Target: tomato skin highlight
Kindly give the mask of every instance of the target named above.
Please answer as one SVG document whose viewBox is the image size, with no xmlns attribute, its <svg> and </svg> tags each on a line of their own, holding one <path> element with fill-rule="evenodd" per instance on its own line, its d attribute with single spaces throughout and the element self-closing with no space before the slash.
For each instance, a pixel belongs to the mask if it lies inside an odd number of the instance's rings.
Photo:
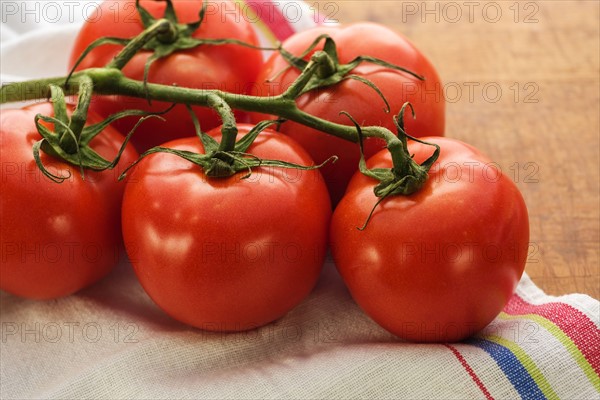
<svg viewBox="0 0 600 400">
<path fill-rule="evenodd" d="M 2 253 L 0 268 L 0 288 L 15 295 L 32 299 L 53 299 L 71 294 L 97 281 L 106 275 L 118 261 L 123 244 L 119 227 L 121 202 L 125 184 L 116 180 L 125 167 L 138 157 L 132 145 L 128 145 L 116 169 L 99 172 L 85 170 L 85 180 L 81 179 L 79 167 L 68 164 L 41 152 L 41 160 L 52 173 L 71 174 L 70 178 L 59 185 L 44 176 L 33 159 L 32 145 L 42 138 L 35 128 L 34 117 L 37 113 L 53 116 L 52 104 L 42 103 L 20 109 L 8 109 L 0 111 L 0 133 L 2 152 L 2 176 L 0 182 L 0 194 Z M 124 139 L 116 130 L 109 127 L 91 141 L 91 147 L 104 157 L 112 160 L 116 155 Z M 99 122 L 98 116 L 89 114 L 89 123 Z"/>
<path fill-rule="evenodd" d="M 247 172 L 241 172 L 229 178 L 207 178 L 201 168 L 174 155 L 157 153 L 150 155 L 139 163 L 129 176 L 123 203 L 123 232 L 128 253 L 136 273 L 143 287 L 156 304 L 175 319 L 204 330 L 225 331 L 239 331 L 255 328 L 281 317 L 306 297 L 315 285 L 324 261 L 331 212 L 329 196 L 319 171 L 303 171 L 266 167 L 257 167 L 249 178 L 241 179 Z M 266 130 L 260 134 L 248 151 L 261 158 L 278 159 L 312 166 L 312 160 L 300 146 L 285 136 Z M 166 143 L 166 147 L 204 152 L 198 138 L 185 138 Z M 239 124 L 240 133 L 246 133 L 251 127 Z M 219 136 L 216 130 L 208 134 Z"/>
<path fill-rule="evenodd" d="M 234 93 L 248 93 L 263 63 L 261 51 L 237 45 L 202 45 L 188 50 L 178 51 L 153 63 L 149 70 L 148 82 L 199 89 L 216 89 Z M 143 26 L 135 8 L 135 0 L 104 0 L 97 11 L 98 18 L 88 20 L 82 27 L 77 37 L 71 54 L 69 66 L 72 67 L 79 56 L 89 44 L 101 37 L 132 38 L 143 31 Z M 252 45 L 259 45 L 258 40 L 250 23 L 240 16 L 241 12 L 234 3 L 228 0 L 224 0 L 208 6 L 204 21 L 192 37 L 211 39 L 234 38 Z M 137 149 L 141 152 L 175 138 L 195 136 L 194 126 L 185 105 L 180 104 L 164 115 L 166 122 L 156 119 L 147 120 L 136 132 L 132 140 Z M 138 109 L 157 112 L 166 110 L 171 104 L 154 100 L 150 106 L 147 100 L 118 95 L 108 96 L 96 96 L 91 106 L 92 110 L 105 117 L 124 109 Z M 94 49 L 82 62 L 76 70 L 103 66 L 110 62 L 123 46 L 105 45 Z M 173 0 L 175 11 L 180 23 L 191 23 L 196 21 L 203 1 Z M 145 64 L 152 52 L 140 50 L 122 70 L 126 76 L 139 81 L 143 80 Z M 219 116 L 209 108 L 192 106 L 204 129 L 208 130 L 221 124 Z M 163 17 L 166 1 L 141 1 L 141 5 L 155 18 Z M 115 123 L 115 128 L 127 135 L 137 120 L 133 118 L 125 118 Z M 247 118 L 245 113 L 236 111 L 239 121 Z"/>
<path fill-rule="evenodd" d="M 366 55 L 382 59 L 392 64 L 403 67 L 425 77 L 425 82 L 405 73 L 368 63 L 361 64 L 350 73 L 371 80 L 381 91 L 389 102 L 390 114 L 384 111 L 385 105 L 380 96 L 371 88 L 353 79 L 347 79 L 335 85 L 308 92 L 297 99 L 299 108 L 312 115 L 340 124 L 353 125 L 347 117 L 339 113 L 346 110 L 361 125 L 383 126 L 397 133 L 392 117 L 398 113 L 405 102 L 410 101 L 416 111 L 417 119 L 406 118 L 406 131 L 413 136 L 443 136 L 445 127 L 445 103 L 441 81 L 433 65 L 408 39 L 386 27 L 373 23 L 358 23 L 339 27 L 320 27 L 297 33 L 284 41 L 283 48 L 299 57 L 320 34 L 328 34 L 336 42 L 340 64 L 348 63 L 358 56 Z M 357 144 L 346 141 L 294 122 L 290 121 L 281 126 L 280 131 L 289 135 L 307 150 L 316 163 L 321 163 L 334 154 L 340 158 L 335 164 L 327 165 L 321 169 L 329 189 L 334 206 L 340 200 L 351 177 L 357 169 L 360 156 Z M 299 70 L 292 68 L 275 77 L 289 65 L 281 55 L 274 54 L 266 62 L 257 79 L 257 83 L 251 94 L 259 96 L 274 96 L 283 93 L 299 75 Z M 368 158 L 386 146 L 384 141 L 370 138 L 365 141 L 365 154 Z M 252 121 L 256 122 L 269 117 L 261 114 L 251 114 Z"/>
<path fill-rule="evenodd" d="M 334 212 L 331 228 L 332 251 L 336 265 L 356 302 L 379 325 L 401 338 L 418 342 L 440 342 L 461 340 L 481 330 L 498 315 L 513 293 L 525 267 L 529 243 L 529 227 L 527 211 L 523 198 L 511 179 L 497 171 L 489 159 L 474 148 L 457 140 L 430 137 L 423 140 L 441 145 L 441 153 L 424 187 L 414 195 L 389 197 L 379 205 L 365 230 L 359 231 L 377 199 L 373 193 L 374 180 L 358 173 L 353 178 L 344 197 Z M 390 168 L 391 160 L 388 151 L 382 151 L 367 161 L 368 168 Z M 409 151 L 421 163 L 434 151 L 431 146 L 410 142 Z"/>
</svg>

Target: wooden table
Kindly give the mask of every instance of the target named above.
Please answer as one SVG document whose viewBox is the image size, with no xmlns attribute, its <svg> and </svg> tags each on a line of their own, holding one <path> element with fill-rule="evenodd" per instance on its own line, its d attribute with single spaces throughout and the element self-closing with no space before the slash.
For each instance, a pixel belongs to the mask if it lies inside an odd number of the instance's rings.
<svg viewBox="0 0 600 400">
<path fill-rule="evenodd" d="M 466 141 L 485 151 L 512 177 L 522 191 L 529 209 L 531 229 L 529 258 L 526 271 L 536 284 L 549 294 L 557 295 L 579 291 L 600 299 L 599 135 L 600 49 L 599 39 L 600 1 L 477 1 L 473 2 L 362 0 L 311 2 L 326 15 L 343 23 L 364 20 L 374 21 L 390 26 L 408 36 L 436 65 L 444 83 L 448 102 L 446 135 Z"/>
</svg>

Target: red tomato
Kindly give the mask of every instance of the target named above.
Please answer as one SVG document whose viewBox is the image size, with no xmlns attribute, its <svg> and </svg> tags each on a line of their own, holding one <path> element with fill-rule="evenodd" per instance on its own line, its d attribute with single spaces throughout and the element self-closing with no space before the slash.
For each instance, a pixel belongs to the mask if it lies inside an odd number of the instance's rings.
<svg viewBox="0 0 600 400">
<path fill-rule="evenodd" d="M 48 171 L 63 176 L 71 174 L 70 178 L 59 184 L 44 176 L 35 163 L 32 151 L 33 144 L 41 139 L 35 127 L 34 118 L 36 114 L 53 115 L 52 104 L 44 103 L 20 109 L 2 110 L 0 114 L 0 127 L 2 154 L 2 177 L 0 183 L 0 202 L 2 221 L 0 228 L 2 240 L 0 272 L 0 288 L 15 295 L 36 299 L 51 299 L 71 294 L 95 282 L 107 274 L 117 262 L 122 243 L 119 227 L 121 201 L 124 185 L 116 180 L 123 169 L 138 157 L 132 146 L 127 147 L 116 169 L 101 172 L 85 171 L 85 180 L 81 179 L 79 167 L 68 164 L 41 152 L 41 158 Z M 108 127 L 91 141 L 91 148 L 110 161 L 115 157 L 124 139 L 116 130 Z M 89 114 L 89 122 L 99 122 L 99 117 Z"/>
<path fill-rule="evenodd" d="M 476 149 L 456 140 L 432 137 L 424 139 L 442 146 L 440 157 L 432 167 L 428 181 L 420 191 L 412 195 L 389 197 L 378 206 L 365 230 L 359 231 L 377 199 L 373 192 L 374 180 L 357 173 L 353 178 L 344 197 L 334 213 L 331 229 L 332 250 L 335 262 L 354 299 L 374 321 L 397 336 L 413 341 L 458 341 L 482 329 L 496 317 L 510 298 L 523 272 L 527 256 L 529 229 L 527 210 L 523 198 L 514 183 Z M 367 161 L 368 168 L 388 168 L 392 165 L 389 153 L 385 149 Z M 411 142 L 408 149 L 418 162 L 424 161 L 434 150 L 431 146 Z"/>
<path fill-rule="evenodd" d="M 247 93 L 250 82 L 254 82 L 263 62 L 260 50 L 234 45 L 203 45 L 192 49 L 176 52 L 153 63 L 149 71 L 148 82 L 202 89 L 217 89 L 235 93 Z M 96 14 L 97 18 L 89 19 L 82 27 L 75 42 L 70 61 L 71 67 L 87 46 L 100 37 L 132 38 L 142 32 L 143 28 L 133 0 L 124 1 L 106 0 L 100 6 Z M 257 46 L 258 41 L 251 25 L 246 19 L 240 17 L 240 12 L 232 2 L 225 0 L 208 6 L 204 21 L 192 37 L 211 39 L 233 38 Z M 193 136 L 195 131 L 185 105 L 179 105 L 164 116 L 166 122 L 155 119 L 148 120 L 140 127 L 132 139 L 137 149 L 142 151 L 175 138 Z M 170 104 L 154 101 L 150 107 L 145 99 L 137 99 L 121 96 L 98 96 L 90 108 L 104 117 L 124 109 L 141 109 L 155 112 L 165 110 Z M 105 66 L 121 50 L 123 46 L 105 45 L 94 49 L 83 61 L 77 69 Z M 173 0 L 176 13 L 180 23 L 196 22 L 203 1 Z M 148 51 L 140 51 L 123 69 L 124 75 L 137 80 L 143 80 L 145 62 L 152 53 Z M 220 118 L 209 108 L 193 107 L 205 130 L 220 125 Z M 141 1 L 142 6 L 156 18 L 163 17 L 166 1 Z M 125 135 L 136 122 L 135 118 L 126 118 L 114 124 Z"/>
<path fill-rule="evenodd" d="M 248 179 L 241 179 L 248 172 L 244 171 L 229 178 L 207 178 L 201 168 L 175 155 L 156 152 L 142 160 L 130 174 L 124 196 L 122 222 L 126 247 L 136 273 L 145 290 L 158 305 L 175 319 L 202 329 L 221 331 L 239 331 L 261 326 L 282 316 L 307 296 L 315 284 L 322 267 L 326 248 L 331 208 L 326 188 L 319 171 L 304 171 L 265 167 L 256 168 Z M 267 130 L 259 135 L 248 151 L 261 158 L 282 160 L 311 166 L 313 162 L 299 145 L 287 137 Z M 185 138 L 166 143 L 166 147 L 203 153 L 203 147 L 197 138 Z M 241 125 L 240 132 L 247 133 L 250 126 Z"/>
<path fill-rule="evenodd" d="M 298 106 L 308 113 L 330 121 L 352 126 L 347 116 L 339 115 L 340 111 L 347 111 L 362 125 L 378 125 L 386 127 L 396 133 L 392 117 L 394 113 L 398 113 L 405 102 L 412 102 L 418 119 L 406 119 L 406 131 L 413 136 L 444 135 L 445 105 L 442 85 L 435 69 L 423 54 L 403 36 L 383 26 L 372 23 L 359 23 L 345 27 L 321 27 L 295 34 L 283 43 L 283 47 L 297 57 L 321 34 L 328 34 L 336 41 L 340 64 L 348 63 L 358 56 L 366 55 L 382 59 L 392 64 L 404 67 L 425 77 L 427 81 L 420 81 L 408 74 L 365 62 L 356 68 L 351 73 L 372 81 L 383 93 L 390 104 L 391 114 L 384 112 L 384 103 L 377 93 L 363 83 L 351 79 L 343 81 L 333 86 L 306 93 L 297 100 Z M 300 143 L 317 163 L 321 163 L 332 155 L 337 155 L 339 159 L 335 164 L 327 165 L 321 170 L 326 181 L 334 204 L 341 198 L 350 179 L 357 169 L 360 156 L 357 145 L 292 122 L 281 125 L 281 131 L 289 135 Z M 253 90 L 253 95 L 268 96 L 280 95 L 299 75 L 298 69 L 290 69 L 275 79 L 271 79 L 289 65 L 280 54 L 275 54 L 267 61 L 257 79 L 258 85 Z M 367 139 L 365 143 L 365 154 L 368 158 L 386 145 L 381 140 Z M 252 117 L 254 122 L 267 117 L 257 114 Z"/>
</svg>

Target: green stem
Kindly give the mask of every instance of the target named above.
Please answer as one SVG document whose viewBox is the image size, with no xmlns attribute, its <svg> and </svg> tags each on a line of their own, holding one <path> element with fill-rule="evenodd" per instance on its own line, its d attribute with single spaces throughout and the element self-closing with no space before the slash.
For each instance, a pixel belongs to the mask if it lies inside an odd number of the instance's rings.
<svg viewBox="0 0 600 400">
<path fill-rule="evenodd" d="M 60 86 L 67 93 L 74 93 L 79 83 L 74 79 L 69 81 L 69 83 L 65 85 L 65 78 L 63 75 L 62 77 L 46 78 L 35 80 L 8 83 L 0 87 L 0 104 L 15 102 L 34 100 L 45 98 L 47 99 L 51 98 L 51 92 L 50 85 Z"/>
<path fill-rule="evenodd" d="M 116 94 L 171 103 L 182 103 L 192 105 L 213 107 L 218 104 L 226 103 L 229 108 L 252 112 L 264 113 L 278 116 L 349 141 L 357 143 L 359 138 L 355 127 L 331 122 L 306 113 L 298 108 L 295 101 L 284 95 L 263 97 L 237 94 L 215 90 L 203 90 L 147 83 L 146 87 L 143 82 L 125 77 L 120 70 L 112 68 L 94 68 L 74 73 L 69 83 L 69 87 L 79 83 L 86 75 L 94 82 L 94 94 L 112 95 Z M 59 77 L 15 83 L 0 88 L 0 103 L 37 99 L 49 96 L 48 84 L 54 84 L 64 88 L 64 77 Z M 402 143 L 396 135 L 384 127 L 370 126 L 363 128 L 363 136 L 368 137 L 377 137 L 385 140 L 394 157 L 394 165 L 404 165 L 410 156 L 402 151 Z M 310 61 L 315 63 L 307 69 L 313 74 L 318 66 L 318 56 Z M 223 110 L 220 117 L 227 115 L 223 122 L 228 124 L 233 122 Z M 230 148 L 229 136 L 224 131 L 225 147 Z M 303 78 L 307 82 L 311 75 L 307 73 Z M 300 83 L 293 91 L 301 88 Z"/>
<path fill-rule="evenodd" d="M 93 93 L 93 80 L 88 76 L 84 75 L 78 80 L 79 86 L 79 93 L 77 106 L 71 117 L 70 128 L 75 134 L 78 141 L 82 131 L 87 121 L 87 117 L 89 106 L 91 102 Z"/>
<path fill-rule="evenodd" d="M 115 57 L 111 62 L 106 65 L 107 68 L 115 68 L 120 70 L 149 42 L 156 37 L 160 37 L 161 41 L 168 40 L 163 37 L 176 35 L 176 29 L 174 34 L 173 32 L 174 28 L 171 22 L 166 19 L 160 19 L 146 29 L 140 34 L 131 40 Z"/>
<path fill-rule="evenodd" d="M 404 155 L 409 154 L 407 146 L 406 139 L 403 135 L 399 135 L 403 137 L 401 139 L 395 136 L 396 140 L 391 142 L 387 142 L 387 147 L 390 152 L 392 159 L 393 168 L 396 173 L 400 176 L 404 176 L 409 174 L 415 166 L 418 167 L 418 164 L 411 158 Z"/>
<path fill-rule="evenodd" d="M 237 126 L 235 116 L 229 104 L 223 100 L 223 98 L 214 93 L 209 93 L 207 97 L 207 105 L 215 110 L 219 115 L 222 121 L 222 128 L 221 126 L 222 138 L 218 150 L 225 152 L 234 151 L 237 135 Z"/>
<path fill-rule="evenodd" d="M 302 71 L 301 73 L 282 95 L 284 98 L 294 100 L 299 96 L 315 74 L 318 74 L 323 65 L 327 65 L 332 64 L 331 58 L 323 51 L 318 51 L 313 54 L 310 61 Z"/>
</svg>

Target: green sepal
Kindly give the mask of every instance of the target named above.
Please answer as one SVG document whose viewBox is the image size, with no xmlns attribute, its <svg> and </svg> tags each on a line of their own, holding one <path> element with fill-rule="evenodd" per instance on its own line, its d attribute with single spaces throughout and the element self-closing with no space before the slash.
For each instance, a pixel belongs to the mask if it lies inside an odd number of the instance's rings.
<svg viewBox="0 0 600 400">
<path fill-rule="evenodd" d="M 281 119 L 277 119 L 275 120 L 267 120 L 261 121 L 254 126 L 251 130 L 238 141 L 235 146 L 235 151 L 241 153 L 245 153 L 260 133 L 269 127 L 273 125 L 279 125 L 285 121 Z"/>
<path fill-rule="evenodd" d="M 346 80 L 350 79 L 355 80 L 362 83 L 366 85 L 375 91 L 380 97 L 383 101 L 385 106 L 384 110 L 385 114 L 390 112 L 390 107 L 389 103 L 384 95 L 378 87 L 371 81 L 365 78 L 358 75 L 353 74 L 349 74 L 341 80 Z"/>
<path fill-rule="evenodd" d="M 333 40 L 330 36 L 326 34 L 322 34 L 317 37 L 302 54 L 298 58 L 281 46 L 277 49 L 282 56 L 288 63 L 290 66 L 295 68 L 301 71 L 305 69 L 308 64 L 308 61 L 304 59 L 315 49 L 322 40 L 326 41 L 324 47 L 327 47 L 327 42 L 333 42 Z M 270 79 L 274 79 L 279 76 L 282 72 L 280 72 L 272 78 Z M 337 58 L 337 50 L 336 53 L 333 57 Z"/>
<path fill-rule="evenodd" d="M 136 8 L 140 16 L 144 28 L 148 28 L 152 25 L 157 21 L 145 8 L 141 6 L 140 0 L 136 0 Z M 179 22 L 173 5 L 172 0 L 162 0 L 166 2 L 166 6 L 165 11 L 163 17 L 169 21 L 174 24 L 178 24 Z M 204 1 L 202 5 L 201 9 L 199 13 L 199 20 L 193 23 L 187 24 L 185 26 L 195 27 L 192 32 L 196 30 L 200 25 L 203 20 L 205 15 L 208 2 Z"/>
<path fill-rule="evenodd" d="M 153 38 L 144 45 L 143 49 L 154 53 L 147 59 L 144 70 L 143 83 L 147 85 L 149 71 L 151 66 L 156 60 L 167 57 L 177 51 L 187 50 L 204 45 L 222 45 L 233 44 L 247 47 L 259 50 L 276 50 L 268 47 L 255 46 L 236 39 L 202 39 L 194 38 L 193 35 L 200 27 L 205 17 L 208 2 L 204 0 L 199 15 L 199 19 L 195 22 L 184 24 L 179 23 L 173 4 L 171 0 L 164 0 L 167 4 L 163 18 L 168 20 L 171 24 L 171 30 L 166 35 L 159 35 Z M 158 21 L 140 4 L 140 0 L 136 0 L 136 6 L 141 18 L 144 28 L 148 28 Z"/>
<path fill-rule="evenodd" d="M 61 140 L 59 136 L 40 123 L 40 120 L 56 125 L 61 125 L 65 130 L 64 134 L 69 136 L 76 140 L 73 131 L 66 125 L 56 118 L 45 116 L 39 114 L 35 116 L 35 123 L 38 131 L 43 139 L 36 143 L 36 147 L 34 147 L 34 157 L 39 168 L 45 175 L 54 181 L 59 183 L 65 180 L 66 178 L 54 175 L 47 170 L 44 166 L 39 155 L 39 149 L 43 150 L 47 154 L 71 164 L 79 166 L 82 179 L 84 179 L 84 168 L 88 168 L 94 170 L 106 169 L 108 162 L 100 156 L 88 146 L 82 147 L 78 145 L 74 153 L 66 151 L 61 147 Z"/>
<path fill-rule="evenodd" d="M 383 100 L 385 104 L 385 111 L 389 113 L 389 104 L 382 92 L 374 83 L 367 79 L 350 73 L 362 63 L 366 62 L 408 74 L 419 80 L 424 80 L 424 77 L 403 67 L 398 66 L 377 58 L 368 56 L 360 56 L 345 64 L 340 64 L 336 45 L 334 40 L 328 34 L 324 34 L 317 37 L 298 58 L 280 46 L 278 50 L 284 59 L 288 62 L 289 66 L 276 74 L 270 81 L 279 76 L 291 67 L 295 68 L 301 71 L 305 69 L 309 62 L 305 59 L 324 39 L 323 52 L 328 56 L 322 60 L 324 64 L 317 71 L 298 94 L 298 96 L 316 89 L 335 85 L 347 79 L 353 79 L 363 83 L 375 91 Z"/>
<path fill-rule="evenodd" d="M 80 84 L 80 94 L 77 106 L 70 119 L 67 113 L 67 107 L 63 91 L 57 86 L 50 86 L 55 117 L 36 114 L 34 121 L 38 132 L 42 138 L 33 145 L 33 154 L 36 164 L 43 174 L 53 181 L 59 183 L 69 178 L 72 175 L 62 176 L 51 173 L 42 163 L 40 151 L 70 164 L 79 166 L 82 179 L 85 179 L 85 170 L 101 171 L 115 167 L 131 137 L 139 125 L 149 117 L 159 117 L 157 113 L 151 113 L 139 110 L 127 110 L 112 115 L 100 122 L 89 126 L 85 126 L 88 107 L 91 100 L 92 89 L 88 82 L 84 80 Z M 127 135 L 116 157 L 111 161 L 105 159 L 89 146 L 90 142 L 111 123 L 119 119 L 131 116 L 141 116 L 134 127 Z M 42 121 L 54 125 L 54 130 L 49 129 Z M 162 112 L 167 113 L 174 105 Z"/>
<path fill-rule="evenodd" d="M 269 120 L 260 122 L 238 141 L 235 146 L 236 150 L 230 151 L 221 151 L 210 142 L 208 152 L 205 144 L 205 153 L 201 154 L 189 151 L 173 149 L 159 146 L 150 149 L 145 152 L 131 165 L 123 172 L 119 178 L 120 180 L 125 178 L 129 170 L 139 163 L 141 160 L 151 154 L 158 153 L 165 153 L 174 155 L 182 158 L 200 167 L 207 176 L 213 178 L 227 178 L 243 171 L 248 172 L 240 178 L 245 179 L 251 176 L 254 169 L 260 167 L 273 167 L 290 169 L 311 170 L 320 168 L 329 162 L 335 162 L 337 157 L 333 156 L 318 165 L 307 166 L 278 160 L 261 159 L 247 152 L 246 151 L 260 133 L 269 126 L 281 122 L 280 120 Z M 208 134 L 196 132 L 204 144 L 206 139 L 202 137 Z"/>
<path fill-rule="evenodd" d="M 404 117 L 406 108 L 409 107 L 411 111 L 412 118 L 415 119 L 416 115 L 414 108 L 410 102 L 405 102 L 402 107 L 398 115 L 393 118 L 394 123 L 397 129 L 398 136 L 402 141 L 405 152 L 408 154 L 407 139 L 426 145 L 433 146 L 435 149 L 431 156 L 426 159 L 420 166 L 428 171 L 437 160 L 440 153 L 440 146 L 434 143 L 427 142 L 407 134 L 404 125 Z"/>
<path fill-rule="evenodd" d="M 140 16 L 140 18 L 144 27 L 144 28 L 148 28 L 154 21 L 155 23 L 155 18 L 143 7 L 141 6 L 140 1 L 141 0 L 136 0 L 136 8 Z M 171 3 L 170 0 L 167 0 L 168 3 Z"/>
<path fill-rule="evenodd" d="M 209 153 L 216 152 L 219 147 L 219 144 L 213 137 L 202 131 L 200 126 L 199 121 L 196 115 L 193 111 L 190 105 L 185 105 L 189 113 L 193 123 L 196 135 L 198 136 L 202 143 L 205 151 L 205 153 Z"/>
<path fill-rule="evenodd" d="M 185 33 L 191 36 L 195 31 L 199 28 L 203 21 L 206 13 L 208 2 L 209 1 L 204 1 L 200 11 L 199 13 L 199 17 L 198 21 L 191 23 L 187 24 L 187 26 L 184 30 Z"/>
<path fill-rule="evenodd" d="M 235 143 L 233 151 L 240 153 L 245 153 L 254 141 L 260 132 L 272 125 L 284 123 L 286 121 L 282 119 L 277 119 L 275 120 L 266 120 L 258 123 L 245 135 L 241 139 Z M 206 154 L 216 153 L 219 150 L 220 144 L 211 136 L 202 131 L 197 117 L 193 111 L 190 105 L 186 105 L 194 126 L 196 135 L 199 137 L 202 143 Z M 235 127 L 235 132 L 237 136 L 237 127 Z"/>
<path fill-rule="evenodd" d="M 167 113 L 176 105 L 174 104 L 170 106 L 170 107 L 163 111 L 155 113 L 151 113 L 147 111 L 139 110 L 125 110 L 111 115 L 102 121 L 95 124 L 84 127 L 80 142 L 80 146 L 84 146 L 89 145 L 90 141 L 103 131 L 106 127 L 117 120 L 127 117 L 136 116 L 142 117 L 143 120 L 148 119 L 145 117 L 157 117 Z M 128 135 L 132 133 L 131 131 Z"/>
<path fill-rule="evenodd" d="M 117 119 L 129 116 L 134 116 L 145 115 L 139 119 L 132 130 L 128 133 L 115 158 L 111 161 L 107 160 L 101 156 L 88 145 L 92 139 L 97 133 L 90 134 L 82 133 L 85 143 L 79 142 L 76 153 L 69 153 L 62 148 L 59 136 L 40 123 L 40 120 L 45 122 L 57 124 L 63 126 L 67 134 L 74 137 L 75 135 L 70 128 L 57 119 L 39 114 L 35 116 L 35 123 L 39 133 L 44 138 L 34 144 L 34 158 L 38 167 L 45 176 L 56 182 L 61 183 L 72 175 L 64 176 L 54 175 L 46 169 L 41 160 L 40 154 L 40 150 L 55 158 L 62 160 L 73 165 L 79 166 L 82 179 L 85 180 L 85 169 L 96 171 L 101 171 L 114 168 L 118 163 L 123 152 L 131 137 L 139 125 L 147 119 L 152 117 L 161 118 L 157 115 L 137 110 L 130 110 L 134 112 L 121 112 L 119 116 L 110 116 L 111 122 Z M 96 131 L 101 132 L 110 122 L 103 121 L 103 122 L 90 126 L 92 132 Z"/>
<path fill-rule="evenodd" d="M 312 170 L 320 168 L 330 162 L 335 162 L 337 157 L 333 156 L 318 165 L 308 166 L 277 160 L 261 159 L 249 153 L 231 152 L 224 152 L 220 151 L 210 154 L 200 154 L 184 150 L 180 150 L 157 146 L 146 151 L 132 164 L 123 172 L 119 178 L 121 180 L 125 178 L 129 170 L 139 163 L 141 160 L 151 154 L 158 153 L 165 153 L 174 155 L 184 159 L 200 167 L 208 177 L 215 178 L 227 178 L 245 170 L 248 172 L 240 178 L 245 179 L 251 176 L 254 168 L 261 167 L 273 167 L 291 169 L 308 170 Z"/>
<path fill-rule="evenodd" d="M 356 128 L 359 140 L 358 140 L 360 152 L 359 171 L 364 175 L 378 181 L 373 190 L 375 195 L 378 199 L 369 214 L 364 224 L 359 230 L 364 230 L 367 226 L 375 210 L 383 200 L 391 196 L 398 195 L 408 196 L 416 192 L 422 188 L 428 178 L 428 172 L 439 156 L 440 148 L 437 144 L 426 142 L 408 135 L 405 131 L 404 126 L 404 116 L 406 108 L 410 107 L 414 118 L 415 114 L 411 104 L 407 102 L 402 107 L 398 116 L 393 118 L 398 131 L 398 136 L 403 144 L 401 150 L 407 156 L 403 158 L 407 161 L 402 165 L 395 165 L 390 168 L 373 168 L 369 169 L 366 164 L 364 153 L 364 137 L 361 127 L 351 115 L 346 112 L 341 112 L 341 114 L 346 115 L 354 124 Z M 431 156 L 421 164 L 416 163 L 408 151 L 407 142 L 407 138 L 423 144 L 435 147 L 435 149 Z"/>
<path fill-rule="evenodd" d="M 113 37 L 101 37 L 92 42 L 80 55 L 69 72 L 65 81 L 65 86 L 67 85 L 71 77 L 79 65 L 83 60 L 91 51 L 100 46 L 108 44 L 113 44 L 125 46 L 132 40 L 128 39 Z"/>
</svg>

